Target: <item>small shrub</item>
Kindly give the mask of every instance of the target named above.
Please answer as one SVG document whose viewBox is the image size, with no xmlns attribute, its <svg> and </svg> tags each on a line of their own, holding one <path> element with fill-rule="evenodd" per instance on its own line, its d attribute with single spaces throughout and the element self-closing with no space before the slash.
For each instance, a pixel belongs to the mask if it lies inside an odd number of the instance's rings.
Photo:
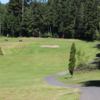
<svg viewBox="0 0 100 100">
<path fill-rule="evenodd" d="M 4 55 L 1 47 L 0 48 L 0 55 Z"/>
<path fill-rule="evenodd" d="M 24 41 L 20 39 L 19 42 L 23 42 Z"/>
<path fill-rule="evenodd" d="M 82 66 L 86 65 L 86 59 L 87 57 L 84 51 L 78 50 L 77 53 L 77 67 L 79 68 L 80 67 L 84 67 Z"/>
<path fill-rule="evenodd" d="M 71 47 L 70 55 L 69 62 L 69 68 L 68 69 L 70 74 L 73 76 L 75 66 L 76 60 L 75 56 L 76 52 L 76 50 L 75 43 L 73 43 Z"/>
<path fill-rule="evenodd" d="M 86 53 L 80 50 L 78 51 L 77 52 L 77 66 L 76 71 L 89 71 L 97 69 L 100 69 L 100 53 L 96 54 L 96 59 L 95 59 L 91 62 L 88 61 L 88 56 L 85 54 Z"/>
<path fill-rule="evenodd" d="M 45 32 L 42 36 L 43 38 L 47 38 L 52 37 L 52 33 L 48 32 L 46 34 Z"/>
<path fill-rule="evenodd" d="M 3 41 L 8 41 L 8 39 L 6 39 Z"/>
<path fill-rule="evenodd" d="M 100 40 L 100 32 L 97 30 L 96 29 L 95 39 Z"/>
</svg>

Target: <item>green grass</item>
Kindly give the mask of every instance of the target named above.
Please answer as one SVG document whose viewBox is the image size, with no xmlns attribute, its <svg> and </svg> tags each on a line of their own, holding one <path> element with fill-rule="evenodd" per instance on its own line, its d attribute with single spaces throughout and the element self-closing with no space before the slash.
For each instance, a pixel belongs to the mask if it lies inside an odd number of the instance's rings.
<svg viewBox="0 0 100 100">
<path fill-rule="evenodd" d="M 63 82 L 67 84 L 76 84 L 85 85 L 84 82 L 91 81 L 93 81 L 100 80 L 100 71 L 98 70 L 94 70 L 96 71 L 92 71 L 88 72 L 89 71 L 85 72 L 76 72 L 73 77 L 74 78 L 70 78 L 70 77 L 66 75 L 58 78 L 58 80 Z"/>
<path fill-rule="evenodd" d="M 73 94 L 65 94 L 61 96 L 60 96 L 58 100 L 67 100 L 65 99 L 70 100 L 80 100 L 79 97 L 80 97 L 79 94 L 81 93 L 75 93 Z"/>
<path fill-rule="evenodd" d="M 0 91 L 0 100 L 64 100 L 64 98 L 68 99 L 69 100 L 77 100 L 79 99 L 75 99 L 73 98 L 77 98 L 79 97 L 78 90 L 74 91 L 76 90 L 67 89 L 56 87 L 54 87 L 48 86 L 44 84 L 45 85 L 41 84 L 43 85 L 35 86 L 31 87 L 31 86 L 19 88 L 14 88 L 16 87 L 10 88 L 12 87 L 8 88 L 1 88 Z M 72 94 L 69 94 L 67 93 L 71 93 L 72 91 Z"/>
<path fill-rule="evenodd" d="M 4 37 L 3 37 L 1 38 L 0 39 L 0 47 L 2 47 L 4 54 L 4 56 L 0 56 L 0 100 L 33 100 L 31 99 L 38 100 L 59 100 L 61 98 L 60 100 L 65 100 L 63 98 L 70 98 L 67 100 L 76 100 L 74 95 L 76 95 L 76 97 L 78 97 L 77 94 L 72 94 L 70 94 L 74 96 L 71 96 L 72 98 L 69 97 L 69 95 L 65 95 L 62 97 L 62 95 L 59 96 L 59 94 L 64 94 L 65 93 L 66 94 L 66 92 L 71 92 L 75 91 L 71 89 L 67 89 L 56 87 L 52 87 L 48 85 L 47 84 L 43 79 L 46 76 L 59 72 L 67 70 L 67 67 L 69 56 L 70 47 L 73 42 L 77 43 L 76 44 L 77 49 L 80 49 L 84 51 L 86 55 L 84 57 L 84 61 L 88 62 L 92 60 L 95 56 L 96 53 L 99 52 L 96 48 L 92 48 L 99 42 L 86 42 L 78 40 L 71 40 L 57 39 L 53 39 L 47 38 L 49 39 L 35 38 L 22 38 L 23 42 L 19 42 L 19 39 L 21 38 L 9 38 L 6 42 Z M 54 48 L 56 49 L 50 48 L 43 48 L 39 47 L 42 45 L 58 45 L 61 47 L 59 48 Z"/>
</svg>

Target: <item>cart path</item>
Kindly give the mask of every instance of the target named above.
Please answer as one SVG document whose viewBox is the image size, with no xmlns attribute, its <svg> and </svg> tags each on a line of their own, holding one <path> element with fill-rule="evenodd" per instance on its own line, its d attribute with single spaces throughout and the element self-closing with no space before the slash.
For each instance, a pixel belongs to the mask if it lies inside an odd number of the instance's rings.
<svg viewBox="0 0 100 100">
<path fill-rule="evenodd" d="M 100 87 L 83 87 L 85 88 L 81 89 L 82 94 L 81 95 L 80 100 L 100 100 Z"/>
<path fill-rule="evenodd" d="M 57 80 L 56 78 L 62 76 L 66 75 L 65 74 L 65 72 L 60 72 L 62 73 L 56 73 L 58 74 L 48 76 L 43 79 L 50 85 L 57 86 L 58 86 L 66 88 L 79 88 L 81 93 L 80 100 L 100 100 L 100 87 L 91 87 L 93 86 L 89 87 L 82 87 L 79 85 L 70 85 L 64 84 L 64 83 Z"/>
</svg>

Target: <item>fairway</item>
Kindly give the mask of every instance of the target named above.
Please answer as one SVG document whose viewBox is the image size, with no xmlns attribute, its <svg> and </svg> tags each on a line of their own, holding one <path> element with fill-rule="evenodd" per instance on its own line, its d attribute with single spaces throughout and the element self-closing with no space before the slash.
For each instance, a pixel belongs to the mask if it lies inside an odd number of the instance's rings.
<svg viewBox="0 0 100 100">
<path fill-rule="evenodd" d="M 84 62 L 91 62 L 95 57 L 96 53 L 100 52 L 95 48 L 93 47 L 98 43 L 97 41 L 93 42 L 85 42 L 80 40 L 68 39 L 53 39 L 49 38 L 47 39 L 39 38 L 8 38 L 8 41 L 5 41 L 6 38 L 0 38 L 0 48 L 1 46 L 3 50 L 4 56 L 0 56 L 0 100 L 65 100 L 66 97 L 66 100 L 78 100 L 79 94 L 78 95 L 79 90 L 75 89 L 69 89 L 58 87 L 54 87 L 49 85 L 43 80 L 46 76 L 54 74 L 60 72 L 66 71 L 68 66 L 69 55 L 70 47 L 73 42 L 75 42 L 77 50 L 81 50 L 80 49 L 84 51 Z M 56 45 L 60 47 L 58 48 L 46 48 L 40 47 L 44 45 Z M 72 92 L 71 96 L 66 94 L 70 93 L 68 92 Z M 21 42 L 19 42 L 20 39 L 23 41 Z M 80 76 L 78 75 L 77 75 L 78 77 Z"/>
</svg>

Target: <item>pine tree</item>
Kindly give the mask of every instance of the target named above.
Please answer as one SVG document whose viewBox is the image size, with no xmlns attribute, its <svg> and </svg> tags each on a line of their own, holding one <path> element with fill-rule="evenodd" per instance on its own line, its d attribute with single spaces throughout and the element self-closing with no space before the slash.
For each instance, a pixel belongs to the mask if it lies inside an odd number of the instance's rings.
<svg viewBox="0 0 100 100">
<path fill-rule="evenodd" d="M 98 30 L 99 20 L 99 16 L 98 18 L 99 14 L 98 9 L 99 11 L 98 6 L 99 6 L 97 0 L 86 0 L 85 3 L 84 7 L 85 5 L 84 9 L 85 8 L 84 16 L 86 17 L 84 17 L 85 21 L 84 20 L 85 25 L 84 23 L 85 29 L 84 36 L 81 36 L 88 40 L 93 40 L 94 38 L 95 33 L 96 35 L 96 30 Z"/>
<path fill-rule="evenodd" d="M 76 52 L 76 50 L 75 43 L 73 43 L 71 47 L 70 55 L 69 62 L 69 68 L 68 69 L 70 74 L 73 76 L 75 66 L 76 60 L 75 56 Z"/>
<path fill-rule="evenodd" d="M 47 0 L 9 0 L 9 3 L 5 5 L 1 4 L 0 5 L 0 19 L 4 19 L 0 21 L 0 31 L 1 29 L 3 35 L 6 36 L 8 33 L 9 35 L 10 36 L 41 36 L 46 35 L 49 33 L 52 37 L 56 35 L 63 38 L 75 38 L 87 40 L 100 39 L 100 0 Z M 6 9 L 7 10 L 2 10 L 2 9 Z"/>
</svg>

